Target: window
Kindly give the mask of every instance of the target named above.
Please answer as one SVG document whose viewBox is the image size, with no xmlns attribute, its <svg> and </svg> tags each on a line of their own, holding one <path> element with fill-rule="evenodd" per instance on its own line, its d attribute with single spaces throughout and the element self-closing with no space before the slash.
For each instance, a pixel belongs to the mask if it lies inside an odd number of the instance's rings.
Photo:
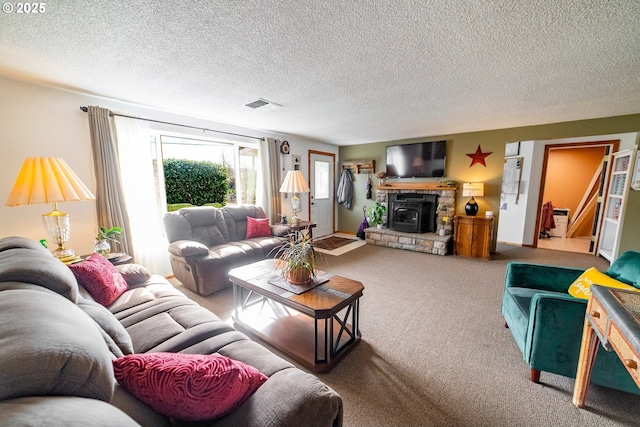
<svg viewBox="0 0 640 427">
<path fill-rule="evenodd" d="M 181 159 L 197 161 L 206 161 L 224 166 L 228 173 L 228 191 L 226 199 L 226 204 L 255 204 L 256 198 L 258 147 L 245 144 L 232 143 L 188 137 L 161 135 L 160 140 L 160 156 L 163 160 L 170 159 Z"/>
</svg>

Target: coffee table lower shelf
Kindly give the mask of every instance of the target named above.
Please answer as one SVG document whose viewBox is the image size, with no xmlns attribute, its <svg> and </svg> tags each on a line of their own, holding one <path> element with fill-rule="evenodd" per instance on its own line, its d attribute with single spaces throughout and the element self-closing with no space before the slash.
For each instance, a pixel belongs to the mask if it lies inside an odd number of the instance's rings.
<svg viewBox="0 0 640 427">
<path fill-rule="evenodd" d="M 327 319 L 322 318 L 316 319 L 273 301 L 265 299 L 262 308 L 252 307 L 248 310 L 252 313 L 243 312 L 232 317 L 238 329 L 249 335 L 262 340 L 298 362 L 308 369 L 314 372 L 325 372 L 331 370 L 361 339 L 360 331 L 347 321 L 350 316 L 357 322 L 358 299 L 341 312 Z M 265 314 L 256 312 L 264 310 L 264 305 L 268 305 L 271 313 Z"/>
</svg>

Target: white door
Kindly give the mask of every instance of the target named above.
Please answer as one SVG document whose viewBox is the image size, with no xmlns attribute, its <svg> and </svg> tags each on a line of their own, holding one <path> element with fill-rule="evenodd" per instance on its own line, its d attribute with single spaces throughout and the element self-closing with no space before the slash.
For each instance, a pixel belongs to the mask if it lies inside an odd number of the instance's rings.
<svg viewBox="0 0 640 427">
<path fill-rule="evenodd" d="M 334 230 L 334 186 L 335 155 L 330 153 L 323 153 L 310 151 L 309 163 L 310 191 L 310 221 L 315 222 L 317 225 L 313 232 L 313 238 L 332 234 Z"/>
</svg>

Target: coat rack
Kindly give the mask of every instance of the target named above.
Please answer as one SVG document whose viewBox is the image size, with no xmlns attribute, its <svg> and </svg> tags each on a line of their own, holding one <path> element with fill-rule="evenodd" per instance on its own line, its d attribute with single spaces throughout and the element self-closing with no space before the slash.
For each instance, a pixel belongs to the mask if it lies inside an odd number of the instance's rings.
<svg viewBox="0 0 640 427">
<path fill-rule="evenodd" d="M 356 161 L 343 161 L 341 164 L 342 170 L 349 169 L 353 174 L 370 173 L 375 173 L 375 160 L 358 160 Z"/>
</svg>

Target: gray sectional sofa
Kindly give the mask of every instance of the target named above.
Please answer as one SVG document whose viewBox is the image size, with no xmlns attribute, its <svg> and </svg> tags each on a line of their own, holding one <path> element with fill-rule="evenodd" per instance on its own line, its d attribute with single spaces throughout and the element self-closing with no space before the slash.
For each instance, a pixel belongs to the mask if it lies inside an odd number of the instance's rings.
<svg viewBox="0 0 640 427">
<path fill-rule="evenodd" d="M 264 259 L 274 254 L 273 249 L 282 244 L 291 230 L 287 225 L 270 225 L 270 233 L 257 237 L 247 238 L 247 217 L 263 219 L 267 216 L 261 207 L 245 205 L 243 206 L 227 206 L 220 208 L 206 206 L 185 208 L 165 214 L 164 219 L 165 232 L 169 241 L 170 260 L 174 276 L 187 288 L 202 295 L 208 295 L 218 292 L 231 285 L 226 274 L 233 268 Z"/>
<path fill-rule="evenodd" d="M 299 369 L 269 351 L 188 298 L 161 276 L 145 274 L 142 267 L 130 274 L 137 266 L 126 266 L 127 289 L 108 308 L 98 304 L 78 282 L 72 271 L 36 242 L 20 237 L 0 238 L 0 425 L 131 426 L 153 426 L 186 425 L 190 423 L 167 417 L 143 403 L 118 384 L 114 376 L 113 361 L 120 360 L 128 353 L 157 353 L 220 354 L 254 367 L 268 378 L 243 404 L 221 418 L 195 423 L 199 425 L 250 426 L 340 426 L 342 422 L 342 401 L 339 395 L 316 377 Z"/>
</svg>

